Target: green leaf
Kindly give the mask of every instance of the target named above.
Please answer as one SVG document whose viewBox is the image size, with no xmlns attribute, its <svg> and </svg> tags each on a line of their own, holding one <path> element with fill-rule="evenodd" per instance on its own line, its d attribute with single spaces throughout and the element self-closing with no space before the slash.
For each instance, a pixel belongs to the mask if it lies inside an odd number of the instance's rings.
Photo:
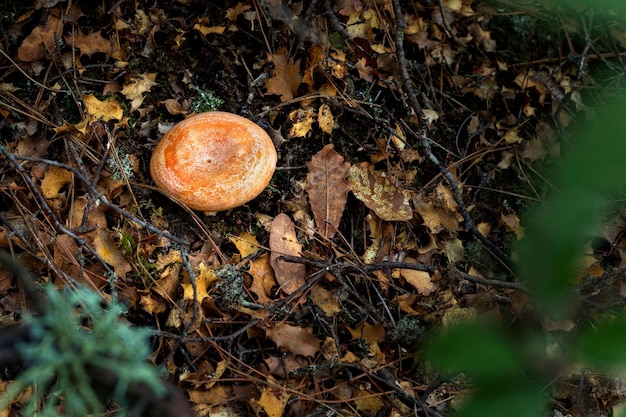
<svg viewBox="0 0 626 417">
<path fill-rule="evenodd" d="M 473 322 L 459 324 L 436 335 L 431 340 L 426 349 L 426 357 L 434 366 L 452 373 L 467 373 L 479 380 L 485 380 L 514 375 L 519 368 L 518 356 L 513 348 L 503 335 L 494 328 L 484 323 Z"/>
<path fill-rule="evenodd" d="M 577 349 L 579 358 L 590 365 L 603 370 L 622 370 L 626 369 L 626 317 L 620 317 L 615 319 L 603 321 L 594 328 L 581 337 L 577 345 Z"/>
<path fill-rule="evenodd" d="M 489 384 L 482 384 L 479 388 L 478 392 L 474 394 L 464 403 L 462 408 L 459 412 L 454 414 L 454 417 L 534 417 L 543 415 L 542 410 L 545 405 L 545 400 L 543 395 L 541 394 L 540 387 L 528 382 L 524 380 L 507 379 Z"/>
</svg>

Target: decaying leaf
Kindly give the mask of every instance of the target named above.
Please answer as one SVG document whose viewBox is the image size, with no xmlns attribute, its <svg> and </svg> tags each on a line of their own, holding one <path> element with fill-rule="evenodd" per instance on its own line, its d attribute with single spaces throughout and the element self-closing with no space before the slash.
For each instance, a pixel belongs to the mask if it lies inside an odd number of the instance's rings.
<svg viewBox="0 0 626 417">
<path fill-rule="evenodd" d="M 408 221 L 414 216 L 409 202 L 409 198 L 387 178 L 374 170 L 372 165 L 366 162 L 362 162 L 352 166 L 349 171 L 349 177 L 352 184 L 352 193 L 369 208 L 373 210 L 381 219 L 388 221 Z"/>
<path fill-rule="evenodd" d="M 277 390 L 271 387 L 264 387 L 260 398 L 256 403 L 264 410 L 268 417 L 282 417 L 286 405 L 290 398 L 290 394 L 283 390 Z"/>
<path fill-rule="evenodd" d="M 63 26 L 63 20 L 51 13 L 47 15 L 47 19 L 43 26 L 36 26 L 28 36 L 23 41 L 18 50 L 18 60 L 25 62 L 33 62 L 42 59 L 48 51 L 53 51 L 55 48 L 55 39 L 60 38 Z"/>
<path fill-rule="evenodd" d="M 306 189 L 308 193 L 312 211 L 314 215 L 318 233 L 325 238 L 332 238 L 335 234 L 339 225 L 347 200 L 347 194 L 351 187 L 350 183 L 345 181 L 350 169 L 350 163 L 345 161 L 343 157 L 333 150 L 333 144 L 328 144 L 322 150 L 312 157 L 311 161 L 307 163 L 308 171 L 306 182 Z"/>
<path fill-rule="evenodd" d="M 318 124 L 320 128 L 324 133 L 331 134 L 334 127 L 334 117 L 330 108 L 327 103 L 320 106 L 318 113 Z"/>
<path fill-rule="evenodd" d="M 265 329 L 267 337 L 275 343 L 281 350 L 293 353 L 293 354 L 308 357 L 313 357 L 320 349 L 321 341 L 313 335 L 310 328 L 307 329 L 282 322 L 271 325 L 271 326 Z"/>
<path fill-rule="evenodd" d="M 270 262 L 270 255 L 266 253 L 251 262 L 250 265 L 249 272 L 252 277 L 252 283 L 249 290 L 257 296 L 257 303 L 264 304 L 271 302 L 269 295 L 272 289 L 276 284 L 276 280 Z"/>
<path fill-rule="evenodd" d="M 61 189 L 72 182 L 73 176 L 71 172 L 63 168 L 52 166 L 47 171 L 41 183 L 41 189 L 44 196 L 49 199 L 57 198 Z"/>
<path fill-rule="evenodd" d="M 98 100 L 94 95 L 86 95 L 82 97 L 85 105 L 86 112 L 95 120 L 101 119 L 106 122 L 112 120 L 121 120 L 123 116 L 123 110 L 115 99 L 109 99 L 102 101 Z"/>
<path fill-rule="evenodd" d="M 130 80 L 124 87 L 121 92 L 127 99 L 131 100 L 130 112 L 137 110 L 143 102 L 144 98 L 144 93 L 149 92 L 151 88 L 157 85 L 156 80 L 157 73 L 151 73 L 145 72 L 139 76 Z"/>
<path fill-rule="evenodd" d="M 279 259 L 281 255 L 301 256 L 302 245 L 297 240 L 295 229 L 295 225 L 287 214 L 281 213 L 275 217 L 271 225 L 270 234 L 270 245 L 271 253 L 270 262 L 275 274 L 276 280 L 282 291 L 289 295 L 305 284 L 306 269 L 304 264 L 292 263 Z"/>
<path fill-rule="evenodd" d="M 301 137 L 305 137 L 311 129 L 313 124 L 315 121 L 317 116 L 315 110 L 311 108 L 304 108 L 295 110 L 289 114 L 289 118 L 293 123 L 289 131 L 289 138 Z"/>
<path fill-rule="evenodd" d="M 229 240 L 234 243 L 242 258 L 245 258 L 257 252 L 261 246 L 256 239 L 256 237 L 247 231 L 243 231 L 239 236 L 230 236 Z"/>
<path fill-rule="evenodd" d="M 265 81 L 266 95 L 274 94 L 280 96 L 280 101 L 284 102 L 292 99 L 296 93 L 302 79 L 300 72 L 300 60 L 293 62 L 285 48 L 279 48 L 276 54 L 269 54 L 268 59 L 275 66 L 271 77 Z"/>
<path fill-rule="evenodd" d="M 100 30 L 86 35 L 80 32 L 68 35 L 65 36 L 65 42 L 74 46 L 79 50 L 81 55 L 85 55 L 90 57 L 95 53 L 110 53 L 112 46 L 110 40 L 103 37 Z"/>
<path fill-rule="evenodd" d="M 416 212 L 418 212 L 422 218 L 425 226 L 427 226 L 432 234 L 436 234 L 444 230 L 455 231 L 459 229 L 459 222 L 463 220 L 452 192 L 449 188 L 440 183 L 432 194 L 425 196 L 421 195 L 413 198 Z"/>
</svg>

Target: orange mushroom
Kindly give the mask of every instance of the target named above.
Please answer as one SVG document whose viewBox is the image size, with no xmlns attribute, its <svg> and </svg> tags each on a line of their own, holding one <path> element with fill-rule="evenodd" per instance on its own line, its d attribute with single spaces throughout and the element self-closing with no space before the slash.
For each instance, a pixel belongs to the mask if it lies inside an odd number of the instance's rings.
<svg viewBox="0 0 626 417">
<path fill-rule="evenodd" d="M 269 183 L 276 168 L 277 154 L 271 139 L 263 129 L 251 121 L 235 114 L 223 112 L 208 112 L 194 115 L 177 124 L 165 134 L 154 150 L 150 164 L 151 175 L 157 186 L 176 199 L 193 209 L 206 212 L 213 212 L 226 210 L 242 205 L 258 196 Z"/>
</svg>

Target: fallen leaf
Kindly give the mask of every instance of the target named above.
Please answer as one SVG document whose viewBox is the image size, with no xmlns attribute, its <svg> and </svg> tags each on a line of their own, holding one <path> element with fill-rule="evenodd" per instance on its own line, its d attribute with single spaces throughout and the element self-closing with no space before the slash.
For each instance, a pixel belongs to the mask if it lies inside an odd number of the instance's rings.
<svg viewBox="0 0 626 417">
<path fill-rule="evenodd" d="M 101 119 L 106 122 L 113 120 L 121 120 L 123 116 L 123 110 L 115 99 L 109 99 L 102 101 L 98 100 L 94 95 L 86 95 L 82 97 L 85 107 L 85 111 L 91 116 L 92 120 L 99 120 Z"/>
<path fill-rule="evenodd" d="M 333 130 L 334 126 L 334 117 L 330 108 L 326 103 L 320 106 L 318 113 L 318 117 L 317 121 L 320 128 L 324 133 L 331 134 Z"/>
<path fill-rule="evenodd" d="M 81 55 L 85 55 L 90 57 L 95 53 L 109 53 L 112 48 L 111 41 L 102 36 L 101 31 L 97 31 L 86 35 L 80 32 L 71 34 L 65 36 L 65 41 L 79 50 Z"/>
<path fill-rule="evenodd" d="M 431 279 L 429 272 L 410 269 L 400 269 L 400 274 L 407 282 L 409 284 L 415 288 L 419 294 L 426 296 L 431 294 L 435 287 L 435 286 Z"/>
<path fill-rule="evenodd" d="M 294 326 L 283 322 L 271 325 L 265 329 L 267 337 L 275 343 L 281 350 L 293 353 L 293 354 L 308 357 L 313 357 L 320 349 L 321 341 L 312 334 L 311 328 L 303 328 L 298 326 Z"/>
<path fill-rule="evenodd" d="M 366 162 L 362 162 L 352 166 L 349 171 L 349 177 L 352 184 L 352 193 L 369 208 L 375 212 L 382 220 L 391 221 L 408 221 L 414 216 L 408 198 L 400 189 L 395 186 L 389 178 L 385 177 L 378 172 L 374 171 L 372 165 Z"/>
<path fill-rule="evenodd" d="M 327 316 L 331 317 L 341 312 L 342 310 L 341 305 L 333 295 L 333 293 L 320 285 L 316 283 L 311 289 L 309 297 L 312 302 L 324 312 Z"/>
<path fill-rule="evenodd" d="M 265 253 L 263 255 L 250 262 L 249 274 L 252 276 L 252 283 L 249 290 L 257 296 L 257 303 L 264 304 L 271 302 L 269 295 L 272 289 L 276 284 L 276 281 L 273 270 L 271 266 L 269 254 Z"/>
<path fill-rule="evenodd" d="M 230 236 L 229 239 L 235 246 L 243 259 L 255 253 L 259 250 L 261 246 L 258 242 L 255 236 L 249 233 L 248 231 L 244 231 L 238 236 Z"/>
<path fill-rule="evenodd" d="M 302 79 L 300 72 L 300 60 L 294 62 L 290 57 L 286 49 L 281 47 L 276 54 L 268 54 L 268 61 L 274 65 L 272 76 L 265 81 L 266 95 L 279 95 L 281 103 L 291 100 L 296 93 Z"/>
<path fill-rule="evenodd" d="M 61 189 L 72 182 L 73 178 L 73 174 L 69 171 L 63 168 L 51 166 L 46 172 L 41 184 L 41 190 L 45 198 L 52 199 L 58 197 Z"/>
<path fill-rule="evenodd" d="M 113 238 L 108 230 L 101 228 L 96 229 L 93 244 L 97 254 L 109 265 L 113 267 L 115 273 L 118 278 L 125 278 L 127 273 L 131 271 L 132 267 L 123 254 L 121 250 L 117 247 Z"/>
<path fill-rule="evenodd" d="M 322 150 L 312 157 L 311 161 L 307 163 L 308 172 L 306 180 L 306 187 L 312 211 L 314 215 L 318 233 L 324 238 L 332 238 L 335 234 L 339 225 L 347 200 L 347 195 L 352 185 L 346 181 L 350 168 L 350 163 L 345 161 L 341 155 L 334 151 L 333 144 L 328 144 Z"/>
<path fill-rule="evenodd" d="M 196 275 L 196 301 L 201 302 L 204 298 L 209 297 L 208 293 L 208 289 L 211 285 L 211 284 L 219 279 L 215 273 L 214 269 L 202 262 L 199 266 L 199 271 Z M 181 284 L 184 290 L 183 299 L 188 300 L 193 300 L 194 296 L 193 285 L 190 283 Z"/>
<path fill-rule="evenodd" d="M 25 62 L 32 62 L 37 61 L 43 58 L 45 54 L 54 50 L 56 39 L 61 38 L 63 25 L 63 20 L 52 13 L 48 13 L 46 23 L 42 26 L 36 26 L 32 31 L 22 42 L 18 49 L 17 55 L 19 60 Z"/>
<path fill-rule="evenodd" d="M 305 137 L 311 129 L 313 124 L 316 119 L 316 114 L 314 110 L 310 108 L 305 108 L 292 111 L 289 115 L 289 118 L 293 123 L 289 131 L 289 138 L 301 137 Z"/>
<path fill-rule="evenodd" d="M 144 93 L 149 92 L 157 83 L 155 82 L 157 73 L 150 73 L 146 72 L 139 76 L 131 79 L 129 83 L 125 85 L 121 92 L 127 99 L 131 101 L 130 111 L 132 112 L 138 109 L 144 101 Z"/>
<path fill-rule="evenodd" d="M 281 290 L 287 294 L 292 293 L 305 284 L 306 267 L 302 264 L 287 262 L 279 259 L 281 255 L 301 256 L 302 246 L 297 240 L 295 229 L 295 225 L 287 214 L 281 213 L 275 217 L 271 224 L 270 233 L 270 247 L 271 253 L 270 262 Z"/>
<path fill-rule="evenodd" d="M 277 390 L 271 387 L 265 386 L 263 389 L 261 396 L 257 402 L 258 405 L 263 408 L 268 417 L 282 417 L 286 405 L 290 398 L 290 396 L 285 390 Z"/>
</svg>

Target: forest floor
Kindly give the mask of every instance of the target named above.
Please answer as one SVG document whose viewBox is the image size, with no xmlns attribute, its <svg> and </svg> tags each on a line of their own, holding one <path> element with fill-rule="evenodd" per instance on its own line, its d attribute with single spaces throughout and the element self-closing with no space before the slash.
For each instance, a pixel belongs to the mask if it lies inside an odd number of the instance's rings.
<svg viewBox="0 0 626 417">
<path fill-rule="evenodd" d="M 187 396 L 199 415 L 376 416 L 448 415 L 462 404 L 472 385 L 466 378 L 444 379 L 420 359 L 421 344 L 430 332 L 467 317 L 490 315 L 511 326 L 542 326 L 547 334 L 573 333 L 588 317 L 550 325 L 533 316 L 531 302 L 512 265 L 528 214 L 554 189 L 548 173 L 571 142 L 571 135 L 610 97 L 623 94 L 626 46 L 625 21 L 607 10 L 593 12 L 580 6 L 513 1 L 446 0 L 413 2 L 384 0 L 246 1 L 40 1 L 4 1 L 0 18 L 0 147 L 0 246 L 17 256 L 39 280 L 62 286 L 81 284 L 126 303 L 129 322 L 155 330 L 151 358 Z M 280 157 L 271 184 L 255 199 L 240 207 L 212 214 L 192 212 L 157 190 L 148 172 L 151 153 L 164 132 L 190 114 L 213 110 L 230 111 L 252 120 L 269 132 Z M 552 400 L 547 415 L 606 416 L 622 397 L 611 378 L 566 371 L 545 386 Z M 581 278 L 599 277 L 624 267 L 623 218 L 616 214 L 587 246 Z M 16 322 L 26 303 L 13 277 L 0 274 L 0 304 L 3 327 Z M 19 412 L 17 400 L 4 416 Z"/>
</svg>

